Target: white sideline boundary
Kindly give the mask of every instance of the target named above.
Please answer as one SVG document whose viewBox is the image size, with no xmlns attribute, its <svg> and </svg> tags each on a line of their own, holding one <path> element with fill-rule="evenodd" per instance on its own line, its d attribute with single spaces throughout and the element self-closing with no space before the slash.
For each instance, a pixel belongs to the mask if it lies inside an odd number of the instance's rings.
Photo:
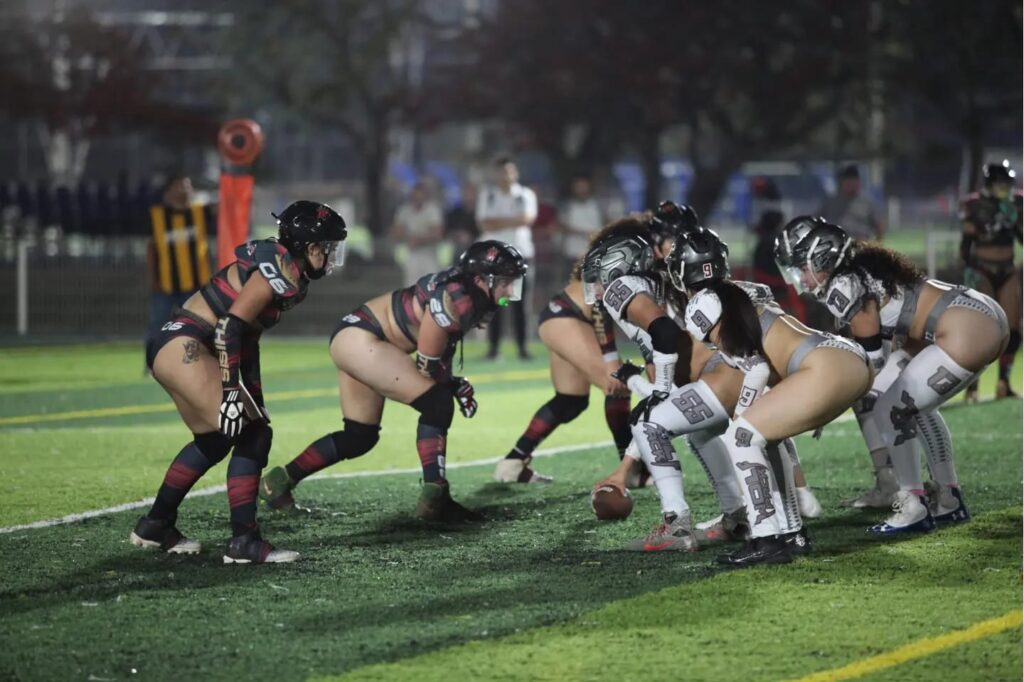
<svg viewBox="0 0 1024 682">
<path fill-rule="evenodd" d="M 77 522 L 89 519 L 147 507 L 155 501 L 154 496 L 101 509 L 71 514 L 58 518 L 7 527 L 0 527 L 0 534 L 9 534 L 21 531 L 48 528 Z M 310 476 L 308 480 L 345 479 L 421 473 L 421 466 L 407 468 L 335 473 Z M 550 457 L 566 453 L 614 445 L 612 440 L 541 449 L 534 452 L 533 457 Z M 494 464 L 501 460 L 502 456 L 448 464 L 445 469 L 457 469 Z M 226 485 L 222 484 L 194 490 L 189 492 L 186 498 L 203 497 L 226 492 Z"/>
</svg>

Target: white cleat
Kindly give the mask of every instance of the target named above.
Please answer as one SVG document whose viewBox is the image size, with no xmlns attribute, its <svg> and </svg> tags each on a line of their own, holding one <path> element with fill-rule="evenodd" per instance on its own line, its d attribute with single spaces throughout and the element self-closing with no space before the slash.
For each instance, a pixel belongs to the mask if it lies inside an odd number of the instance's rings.
<svg viewBox="0 0 1024 682">
<path fill-rule="evenodd" d="M 796 493 L 801 517 L 815 519 L 822 517 L 823 512 L 823 508 L 812 490 L 808 487 L 796 487 Z"/>
<path fill-rule="evenodd" d="M 896 493 L 892 506 L 892 513 L 884 522 L 868 528 L 870 532 L 886 535 L 929 532 L 935 529 L 936 523 L 929 509 L 926 499 L 908 490 L 902 490 Z"/>
<path fill-rule="evenodd" d="M 524 459 L 502 459 L 497 464 L 494 475 L 494 480 L 503 483 L 549 483 L 553 480 L 551 477 L 542 475 L 534 471 L 528 466 L 533 458 Z"/>
</svg>

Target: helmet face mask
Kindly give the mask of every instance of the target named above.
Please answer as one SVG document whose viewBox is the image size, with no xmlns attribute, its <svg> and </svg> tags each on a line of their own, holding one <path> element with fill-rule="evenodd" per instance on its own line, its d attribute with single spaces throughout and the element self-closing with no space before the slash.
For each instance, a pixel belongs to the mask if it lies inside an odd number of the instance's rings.
<svg viewBox="0 0 1024 682">
<path fill-rule="evenodd" d="M 305 264 L 305 274 L 311 279 L 318 279 L 343 266 L 345 254 L 344 241 L 347 236 L 347 227 L 343 218 L 328 205 L 308 200 L 299 200 L 289 205 L 279 214 L 272 214 L 278 221 L 279 232 L 278 241 L 289 250 L 293 257 L 301 258 Z M 323 258 L 323 264 L 319 267 L 314 267 L 310 261 L 310 247 L 316 247 Z"/>
<path fill-rule="evenodd" d="M 512 301 L 522 300 L 523 282 L 529 266 L 518 250 L 509 244 L 496 240 L 486 240 L 472 244 L 460 257 L 458 268 L 465 274 L 481 278 L 486 285 L 492 301 L 502 307 Z"/>
<path fill-rule="evenodd" d="M 845 261 L 854 240 L 839 227 L 823 221 L 794 243 L 790 241 L 790 232 L 784 230 L 776 243 L 776 261 L 785 280 L 800 293 L 809 293 L 817 297 L 822 297 L 833 271 Z"/>
<path fill-rule="evenodd" d="M 585 302 L 589 305 L 594 305 L 602 295 L 605 287 L 615 280 L 622 276 L 649 274 L 653 269 L 655 264 L 654 245 L 646 238 L 640 235 L 616 235 L 593 247 L 584 259 L 581 275 L 584 291 Z"/>
</svg>

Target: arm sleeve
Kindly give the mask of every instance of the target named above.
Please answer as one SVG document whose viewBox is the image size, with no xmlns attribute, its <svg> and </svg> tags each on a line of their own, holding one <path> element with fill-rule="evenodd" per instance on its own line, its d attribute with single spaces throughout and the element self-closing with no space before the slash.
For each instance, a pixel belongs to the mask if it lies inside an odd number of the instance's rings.
<svg viewBox="0 0 1024 682">
<path fill-rule="evenodd" d="M 214 335 L 214 344 L 218 354 L 218 361 L 220 366 L 222 387 L 226 388 L 237 387 L 239 381 L 239 370 L 241 363 L 241 346 L 243 333 L 248 325 L 241 319 L 229 313 L 218 320 Z"/>
<path fill-rule="evenodd" d="M 608 314 L 603 310 L 603 306 L 599 305 L 594 305 L 592 315 L 592 322 L 597 340 L 604 360 L 606 362 L 613 362 L 619 359 L 616 342 L 614 322 Z"/>
<path fill-rule="evenodd" d="M 641 398 L 646 398 L 654 391 L 654 385 L 641 374 L 630 377 L 627 381 L 627 387 Z"/>
<path fill-rule="evenodd" d="M 764 358 L 758 354 L 737 361 L 738 366 L 744 373 L 744 377 L 736 407 L 733 414 L 738 417 L 759 397 L 766 387 L 770 377 L 770 367 Z"/>
</svg>

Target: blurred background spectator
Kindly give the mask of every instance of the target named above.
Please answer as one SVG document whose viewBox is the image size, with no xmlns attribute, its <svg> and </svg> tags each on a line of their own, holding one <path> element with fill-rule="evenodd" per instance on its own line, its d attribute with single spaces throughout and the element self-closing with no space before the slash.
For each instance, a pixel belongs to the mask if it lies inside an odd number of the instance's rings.
<svg viewBox="0 0 1024 682">
<path fill-rule="evenodd" d="M 476 213 L 477 191 L 475 184 L 467 181 L 461 184 L 460 191 L 460 201 L 450 208 L 445 214 L 444 229 L 444 237 L 453 247 L 451 263 L 456 264 L 462 253 L 474 242 L 478 239 L 480 232 L 476 222 Z"/>
<path fill-rule="evenodd" d="M 585 252 L 591 236 L 601 228 L 605 220 L 600 207 L 594 196 L 592 182 L 588 176 L 577 175 L 571 180 L 569 194 L 560 207 L 559 214 L 561 270 L 563 279 L 567 280 L 574 264 Z"/>
<path fill-rule="evenodd" d="M 174 309 L 183 305 L 185 301 L 208 281 L 211 275 L 211 260 L 209 252 L 209 238 L 215 234 L 216 218 L 214 205 L 196 202 L 190 177 L 179 171 L 169 175 L 163 187 L 161 201 L 149 207 L 148 212 L 139 218 L 149 225 L 150 237 L 146 248 L 147 280 L 150 291 L 149 322 L 146 341 L 158 332 L 161 326 L 168 321 Z"/>
<path fill-rule="evenodd" d="M 861 180 L 858 165 L 850 164 L 843 167 L 837 175 L 838 191 L 833 196 L 827 197 L 818 210 L 818 214 L 827 220 L 843 227 L 851 236 L 861 240 L 881 240 L 884 235 L 884 224 L 878 216 L 874 204 L 866 197 L 861 195 Z"/>
<path fill-rule="evenodd" d="M 438 247 L 443 235 L 443 217 L 440 207 L 429 198 L 426 184 L 422 180 L 413 185 L 408 198 L 396 212 L 391 232 L 392 241 L 397 245 L 404 245 L 407 251 L 403 266 L 403 278 L 405 286 L 413 285 L 420 277 L 439 270 Z"/>
<path fill-rule="evenodd" d="M 492 183 L 479 194 L 476 216 L 482 239 L 495 239 L 511 244 L 517 248 L 529 263 L 535 255 L 532 233 L 532 226 L 538 215 L 537 198 L 533 191 L 519 183 L 519 173 L 516 165 L 509 157 L 499 157 L 492 164 Z M 530 355 L 526 343 L 526 305 L 532 290 L 533 273 L 528 271 L 524 284 L 522 301 L 509 302 L 507 307 L 512 317 L 514 336 L 520 359 L 529 359 Z M 489 349 L 487 355 L 488 359 L 498 359 L 500 351 L 499 347 L 505 311 L 499 308 L 488 328 Z"/>
</svg>

